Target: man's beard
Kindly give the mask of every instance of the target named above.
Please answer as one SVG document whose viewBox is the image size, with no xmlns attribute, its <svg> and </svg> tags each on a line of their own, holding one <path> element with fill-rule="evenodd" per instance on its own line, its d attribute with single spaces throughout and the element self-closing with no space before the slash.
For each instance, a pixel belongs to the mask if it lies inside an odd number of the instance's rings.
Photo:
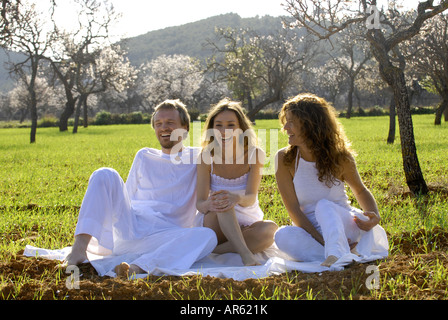
<svg viewBox="0 0 448 320">
<path fill-rule="evenodd" d="M 167 149 L 171 149 L 179 142 L 177 141 L 169 141 L 167 142 L 160 142 L 160 143 L 162 147 L 162 148 Z"/>
</svg>

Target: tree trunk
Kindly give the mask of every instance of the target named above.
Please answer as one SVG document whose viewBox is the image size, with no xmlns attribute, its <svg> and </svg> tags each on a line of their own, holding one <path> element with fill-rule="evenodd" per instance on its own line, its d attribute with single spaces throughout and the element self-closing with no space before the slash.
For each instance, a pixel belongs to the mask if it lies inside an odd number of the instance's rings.
<svg viewBox="0 0 448 320">
<path fill-rule="evenodd" d="M 355 78 L 350 78 L 350 86 L 348 96 L 348 107 L 346 115 L 346 118 L 349 119 L 351 118 L 351 116 L 353 105 L 353 101 L 354 83 Z"/>
<path fill-rule="evenodd" d="M 393 95 L 392 95 L 390 103 L 389 120 L 389 131 L 387 141 L 388 144 L 393 144 L 395 139 L 396 127 L 396 116 L 395 99 Z"/>
<path fill-rule="evenodd" d="M 248 113 L 251 113 L 253 109 L 253 101 L 251 95 L 250 90 L 247 89 L 246 91 L 246 95 L 248 107 Z M 254 119 L 249 119 L 253 122 L 255 121 L 255 117 Z"/>
<path fill-rule="evenodd" d="M 393 79 L 392 86 L 394 93 L 395 103 L 397 110 L 398 119 L 402 153 L 403 165 L 406 181 L 411 192 L 415 195 L 426 195 L 429 191 L 422 173 L 417 155 L 417 151 L 415 143 L 412 118 L 410 108 L 410 104 L 404 74 L 399 68 L 389 66 L 388 70 L 393 73 L 391 78 Z"/>
<path fill-rule="evenodd" d="M 442 101 L 436 111 L 435 122 L 434 124 L 437 125 L 441 125 L 442 114 L 443 115 L 448 109 L 448 96 L 444 96 Z M 446 114 L 446 112 L 445 115 L 445 121 L 447 121 Z"/>
<path fill-rule="evenodd" d="M 255 117 L 258 112 L 270 104 L 278 101 L 282 98 L 281 97 L 280 93 L 275 93 L 275 94 L 269 97 L 262 101 L 258 104 L 249 112 L 248 111 L 247 117 L 253 122 L 255 122 Z"/>
<path fill-rule="evenodd" d="M 31 114 L 31 126 L 30 139 L 30 143 L 35 143 L 36 141 L 37 123 L 38 117 L 37 110 L 37 106 L 36 93 L 33 86 L 33 88 L 30 88 L 31 100 L 31 104 L 30 108 Z"/>
<path fill-rule="evenodd" d="M 69 119 L 73 114 L 75 110 L 75 104 L 77 99 L 76 98 L 74 99 L 69 99 L 66 103 L 65 108 L 62 113 L 59 120 L 59 132 L 63 132 L 68 130 L 68 121 Z"/>
<path fill-rule="evenodd" d="M 88 110 L 87 101 L 87 97 L 86 97 L 83 102 L 83 127 L 86 128 L 88 127 Z"/>
<path fill-rule="evenodd" d="M 73 130 L 73 134 L 77 133 L 78 131 L 79 122 L 79 118 L 81 113 L 81 108 L 84 102 L 84 94 L 81 94 L 81 95 L 78 100 L 76 108 L 74 124 Z"/>
</svg>

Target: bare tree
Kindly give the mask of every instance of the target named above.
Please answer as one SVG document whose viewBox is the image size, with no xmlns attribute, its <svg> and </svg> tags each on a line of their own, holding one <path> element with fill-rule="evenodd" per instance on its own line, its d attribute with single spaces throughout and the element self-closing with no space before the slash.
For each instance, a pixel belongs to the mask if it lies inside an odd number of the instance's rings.
<svg viewBox="0 0 448 320">
<path fill-rule="evenodd" d="M 311 34 L 320 39 L 330 39 L 332 35 L 336 34 L 355 23 L 362 23 L 366 25 L 365 33 L 374 57 L 378 61 L 380 74 L 385 81 L 393 90 L 399 125 L 403 162 L 403 166 L 407 184 L 413 194 L 428 194 L 428 189 L 421 170 L 417 155 L 409 99 L 403 69 L 398 66 L 392 57 L 395 48 L 402 42 L 409 39 L 418 34 L 424 22 L 442 12 L 448 8 L 448 0 L 442 0 L 439 5 L 434 5 L 434 1 L 429 0 L 419 3 L 415 16 L 409 25 L 395 25 L 393 21 L 385 19 L 383 25 L 393 24 L 396 28 L 388 32 L 382 28 L 381 19 L 384 15 L 380 15 L 376 0 L 369 1 L 361 0 L 354 6 L 352 1 L 334 0 L 316 0 L 310 1 L 286 0 L 286 10 L 296 19 L 295 24 L 307 28 Z"/>
<path fill-rule="evenodd" d="M 38 118 L 37 105 L 36 80 L 41 63 L 49 49 L 51 44 L 54 39 L 54 34 L 50 31 L 45 30 L 46 22 L 41 19 L 34 5 L 26 6 L 19 5 L 15 18 L 8 23 L 8 29 L 10 33 L 8 47 L 9 50 L 22 53 L 24 57 L 22 61 L 14 63 L 10 62 L 8 67 L 9 71 L 21 80 L 28 90 L 30 98 L 30 105 L 31 123 L 30 142 L 34 143 L 36 140 L 37 122 Z"/>
<path fill-rule="evenodd" d="M 350 118 L 351 116 L 353 105 L 353 97 L 355 90 L 356 79 L 365 68 L 367 63 L 372 57 L 371 53 L 366 42 L 362 37 L 362 29 L 360 30 L 359 25 L 353 25 L 342 31 L 341 35 L 338 39 L 337 47 L 339 48 L 339 55 L 335 56 L 329 53 L 333 60 L 335 65 L 339 68 L 348 80 L 348 105 L 346 114 L 346 118 Z"/>
<path fill-rule="evenodd" d="M 283 29 L 275 31 L 268 35 L 260 35 L 250 30 L 218 29 L 218 40 L 214 42 L 209 41 L 208 45 L 214 49 L 215 54 L 219 53 L 224 54 L 224 59 L 215 56 L 212 63 L 208 67 L 223 78 L 220 78 L 230 83 L 229 88 L 239 88 L 240 92 L 239 98 L 244 99 L 248 106 L 248 116 L 253 122 L 257 113 L 268 105 L 281 100 L 285 91 L 299 73 L 303 73 L 317 55 L 317 47 L 312 44 L 293 30 Z M 223 39 L 225 44 L 221 45 Z"/>
<path fill-rule="evenodd" d="M 180 99 L 188 105 L 192 104 L 194 94 L 200 87 L 203 77 L 203 71 L 198 60 L 186 55 L 162 55 L 140 66 L 138 89 L 139 93 L 142 97 L 145 105 L 151 109 L 165 99 L 174 98 Z"/>
<path fill-rule="evenodd" d="M 75 112 L 77 102 L 79 103 L 80 94 L 75 89 L 76 83 L 79 82 L 85 69 L 91 67 L 92 57 L 90 53 L 101 49 L 110 45 L 109 36 L 109 30 L 111 25 L 117 21 L 120 15 L 116 13 L 112 5 L 106 0 L 101 1 L 91 0 L 76 0 L 78 21 L 79 26 L 76 30 L 72 31 L 61 30 L 53 20 L 53 22 L 58 41 L 53 48 L 53 55 L 50 60 L 55 74 L 58 79 L 59 83 L 63 85 L 66 95 L 67 101 L 64 109 L 60 116 L 59 123 L 59 130 L 64 131 L 68 130 L 68 120 Z M 55 5 L 53 2 L 53 10 Z"/>
<path fill-rule="evenodd" d="M 83 115 L 84 127 L 87 127 L 88 120 L 87 103 L 88 97 L 93 94 L 98 94 L 110 89 L 121 92 L 128 88 L 128 86 L 132 84 L 136 77 L 135 69 L 131 65 L 127 58 L 124 57 L 124 53 L 119 46 L 114 45 L 103 49 L 99 49 L 92 53 L 83 55 L 85 60 L 81 63 L 83 67 L 79 70 L 75 86 L 76 90 L 79 94 L 78 102 L 75 114 L 73 133 L 77 133 L 78 125 L 82 106 L 83 110 Z"/>
<path fill-rule="evenodd" d="M 442 116 L 444 112 L 448 115 L 448 16 L 444 14 L 440 14 L 432 20 L 427 22 L 424 31 L 418 36 L 414 38 L 407 43 L 407 48 L 409 53 L 408 58 L 414 70 L 424 77 L 423 84 L 426 89 L 432 92 L 439 94 L 442 99 L 442 101 L 436 111 L 435 121 L 435 125 L 440 125 Z"/>
</svg>

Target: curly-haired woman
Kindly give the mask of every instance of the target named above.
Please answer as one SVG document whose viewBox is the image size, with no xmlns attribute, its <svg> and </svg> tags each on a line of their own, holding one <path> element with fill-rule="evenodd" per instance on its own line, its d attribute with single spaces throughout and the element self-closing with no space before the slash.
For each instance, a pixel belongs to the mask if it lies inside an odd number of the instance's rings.
<svg viewBox="0 0 448 320">
<path fill-rule="evenodd" d="M 280 113 L 280 120 L 289 138 L 289 146 L 277 152 L 277 166 L 276 177 L 279 190 L 286 208 L 294 225 L 282 227 L 276 232 L 275 241 L 278 247 L 293 258 L 300 261 L 323 261 L 322 266 L 330 266 L 343 256 L 351 253 L 370 256 L 374 254 L 387 255 L 388 245 L 386 233 L 379 225 L 380 217 L 376 201 L 361 179 L 348 141 L 343 130 L 336 117 L 334 108 L 325 100 L 315 95 L 306 93 L 298 95 L 285 103 Z M 350 187 L 363 211 L 350 206 L 345 189 L 345 183 Z"/>
</svg>

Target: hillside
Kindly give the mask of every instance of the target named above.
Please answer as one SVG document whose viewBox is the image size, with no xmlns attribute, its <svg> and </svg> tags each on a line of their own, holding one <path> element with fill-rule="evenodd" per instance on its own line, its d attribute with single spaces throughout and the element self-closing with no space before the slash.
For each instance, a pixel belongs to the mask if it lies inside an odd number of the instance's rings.
<svg viewBox="0 0 448 320">
<path fill-rule="evenodd" d="M 8 61 L 8 56 L 6 52 L 2 49 L 0 47 L 0 93 L 2 92 L 6 92 L 12 89 L 13 89 L 14 83 L 14 82 L 11 78 L 8 71 L 6 69 L 6 65 Z M 22 60 L 19 60 L 23 58 L 20 54 L 12 52 L 9 52 L 11 60 L 17 62 Z"/>
<path fill-rule="evenodd" d="M 183 25 L 149 32 L 145 34 L 135 37 L 126 39 L 121 42 L 122 46 L 128 50 L 128 57 L 133 65 L 139 66 L 143 63 L 163 54 L 171 55 L 174 54 L 184 54 L 204 60 L 212 53 L 203 46 L 207 39 L 213 39 L 215 27 L 250 28 L 256 30 L 261 33 L 265 33 L 272 29 L 280 27 L 282 21 L 280 17 L 273 17 L 269 16 L 249 18 L 241 18 L 238 14 L 230 13 L 212 17 Z M 9 60 L 3 50 L 0 50 L 0 92 L 7 92 L 13 88 L 13 83 L 3 65 Z"/>
<path fill-rule="evenodd" d="M 211 54 L 210 50 L 203 47 L 207 39 L 215 39 L 215 27 L 250 28 L 262 33 L 266 33 L 275 28 L 278 29 L 281 25 L 282 18 L 268 16 L 249 18 L 241 18 L 238 14 L 230 13 L 212 17 L 195 22 L 175 27 L 171 27 L 146 33 L 146 34 L 124 40 L 122 44 L 128 51 L 128 56 L 132 64 L 137 66 L 158 56 L 164 54 L 170 55 L 175 54 L 183 54 L 198 58 L 203 60 Z"/>
</svg>

